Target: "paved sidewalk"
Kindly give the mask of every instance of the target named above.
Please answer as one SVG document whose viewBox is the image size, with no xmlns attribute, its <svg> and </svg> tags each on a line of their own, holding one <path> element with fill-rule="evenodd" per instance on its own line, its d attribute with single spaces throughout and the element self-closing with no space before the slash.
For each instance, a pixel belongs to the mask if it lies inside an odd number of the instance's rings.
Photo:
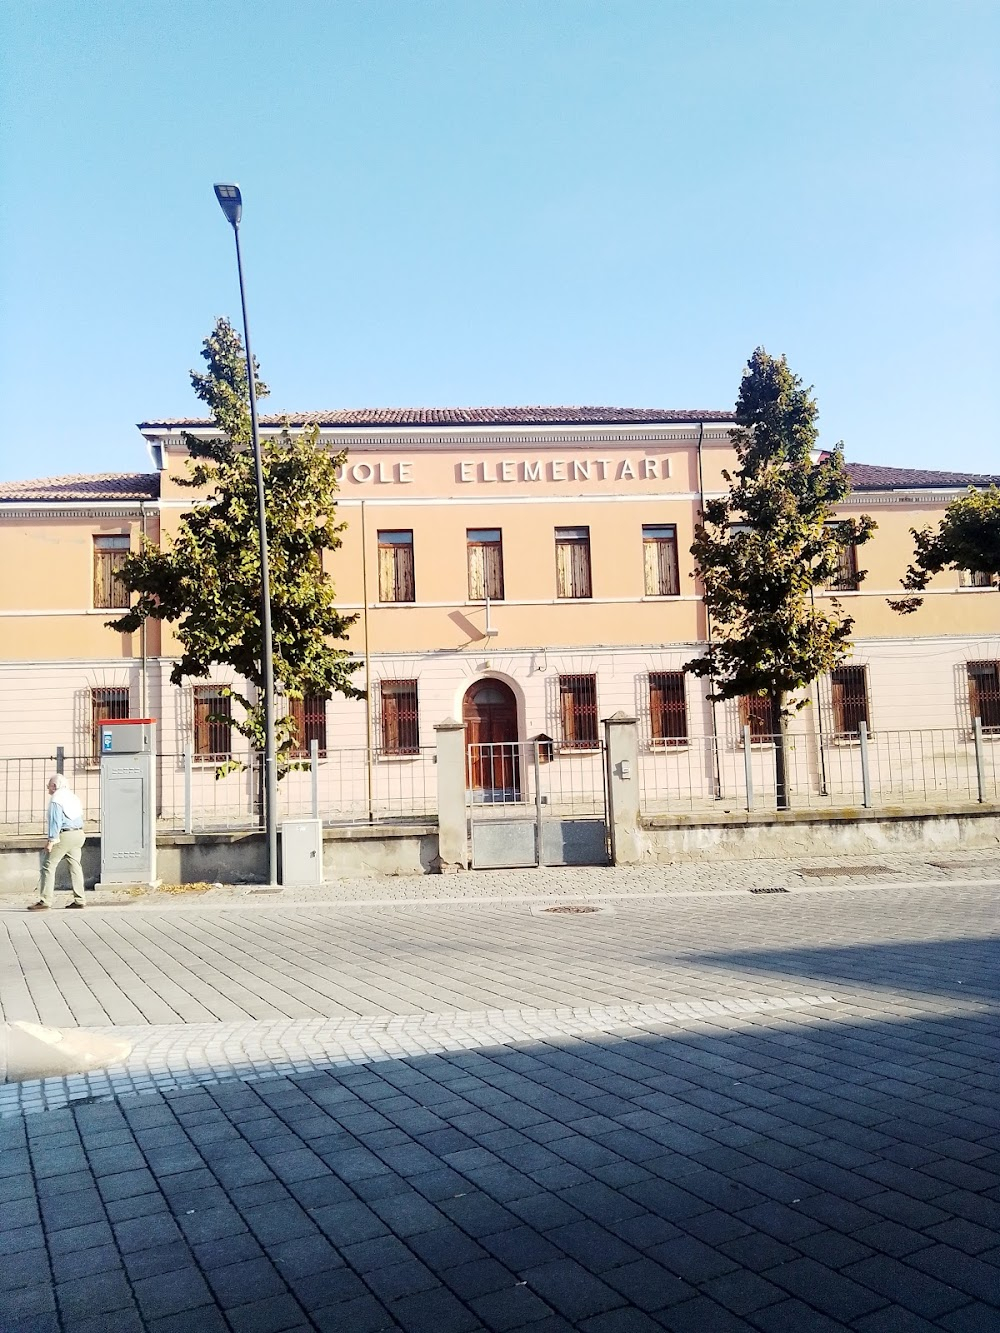
<svg viewBox="0 0 1000 1333">
<path fill-rule="evenodd" d="M 753 895 L 743 886 L 712 894 L 599 898 L 600 913 L 546 915 L 532 902 L 328 906 L 265 898 L 261 904 L 0 914 L 0 1002 L 5 1016 L 113 1029 L 135 1043 L 127 1065 L 84 1080 L 19 1085 L 20 1111 L 0 1121 L 0 1329 L 62 1333 L 404 1329 L 408 1333 L 528 1333 L 750 1330 L 767 1333 L 1000 1330 L 999 908 L 987 877 L 981 883 L 833 888 Z M 563 896 L 582 898 L 576 872 L 564 872 Z"/>
</svg>

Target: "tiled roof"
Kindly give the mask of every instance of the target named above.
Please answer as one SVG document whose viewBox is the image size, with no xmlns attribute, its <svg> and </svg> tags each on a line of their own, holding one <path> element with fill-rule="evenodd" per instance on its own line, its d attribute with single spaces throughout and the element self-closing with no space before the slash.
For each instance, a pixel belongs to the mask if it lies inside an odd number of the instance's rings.
<svg viewBox="0 0 1000 1333">
<path fill-rule="evenodd" d="M 295 426 L 350 427 L 498 425 L 589 425 L 612 424 L 726 422 L 734 420 L 732 411 L 669 410 L 617 407 L 571 406 L 560 407 L 531 406 L 521 407 L 417 408 L 342 409 L 327 411 L 292 412 L 263 415 L 259 418 L 261 425 L 282 426 L 286 421 Z M 215 424 L 207 418 L 170 418 L 139 423 L 139 430 L 172 429 L 203 429 Z"/>
<path fill-rule="evenodd" d="M 847 469 L 854 489 L 859 491 L 901 489 L 943 489 L 1000 484 L 1000 476 L 892 467 L 859 463 L 847 463 Z"/>
<path fill-rule="evenodd" d="M 0 482 L 0 503 L 116 500 L 133 500 L 155 498 L 159 496 L 159 473 L 103 473 L 99 474 L 78 474 L 24 481 Z"/>
</svg>

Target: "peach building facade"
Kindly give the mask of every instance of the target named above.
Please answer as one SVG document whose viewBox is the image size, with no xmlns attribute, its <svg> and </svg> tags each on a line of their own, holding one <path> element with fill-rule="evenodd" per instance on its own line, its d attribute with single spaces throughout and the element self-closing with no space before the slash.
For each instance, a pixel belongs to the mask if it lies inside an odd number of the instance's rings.
<svg viewBox="0 0 1000 1333">
<path fill-rule="evenodd" d="M 347 451 L 338 515 L 347 525 L 342 548 L 328 562 L 340 609 L 359 614 L 350 642 L 369 701 L 305 701 L 299 732 L 327 752 L 353 752 L 369 767 L 396 764 L 434 745 L 434 725 L 447 718 L 464 719 L 469 740 L 528 740 L 580 750 L 598 741 L 601 720 L 619 711 L 638 717 L 644 750 L 737 731 L 755 718 L 736 702 L 710 706 L 703 681 L 682 674 L 683 664 L 705 649 L 707 619 L 689 550 L 702 499 L 724 492 L 723 470 L 733 465 L 730 413 L 594 409 L 486 409 L 311 413 L 290 420 L 319 426 L 322 446 Z M 56 478 L 0 485 L 0 757 L 49 756 L 60 746 L 81 771 L 92 763 L 96 722 L 102 716 L 155 716 L 161 753 L 207 758 L 243 743 L 207 718 L 221 706 L 211 687 L 231 683 L 221 669 L 214 682 L 168 683 L 176 648 L 169 626 L 152 625 L 126 636 L 107 629 L 118 595 L 112 574 L 123 550 L 169 540 L 192 497 L 178 482 L 185 474 L 184 431 L 211 434 L 205 421 L 170 420 L 140 425 L 155 468 L 144 473 Z M 861 718 L 870 729 L 950 728 L 968 732 L 977 709 L 988 729 L 999 724 L 1000 602 L 985 581 L 948 572 L 933 580 L 920 611 L 903 618 L 888 607 L 913 551 L 909 528 L 939 521 L 948 502 L 987 477 L 851 464 L 854 489 L 843 514 L 871 513 L 879 531 L 858 556 L 868 575 L 857 587 L 848 561 L 836 595 L 856 619 L 850 668 L 818 683 L 795 728 L 855 735 Z M 263 429 L 277 432 L 286 418 L 264 417 Z"/>
</svg>

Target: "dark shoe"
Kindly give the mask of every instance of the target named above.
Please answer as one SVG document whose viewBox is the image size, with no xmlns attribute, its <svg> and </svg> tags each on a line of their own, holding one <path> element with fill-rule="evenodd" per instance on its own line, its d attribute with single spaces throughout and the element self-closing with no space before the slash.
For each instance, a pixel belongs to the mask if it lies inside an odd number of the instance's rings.
<svg viewBox="0 0 1000 1333">
<path fill-rule="evenodd" d="M 66 910 L 81 909 L 85 908 L 85 903 L 74 900 L 66 905 Z"/>
<path fill-rule="evenodd" d="M 34 912 L 49 910 L 48 905 L 40 901 L 38 901 L 28 906 L 27 911 Z"/>
</svg>

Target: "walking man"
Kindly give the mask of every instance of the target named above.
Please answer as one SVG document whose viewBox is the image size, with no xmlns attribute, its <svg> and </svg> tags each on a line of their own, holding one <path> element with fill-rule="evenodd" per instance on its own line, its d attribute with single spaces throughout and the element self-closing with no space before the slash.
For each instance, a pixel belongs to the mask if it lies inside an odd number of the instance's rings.
<svg viewBox="0 0 1000 1333">
<path fill-rule="evenodd" d="M 47 783 L 49 797 L 46 854 L 43 862 L 39 901 L 29 906 L 28 911 L 47 910 L 52 907 L 56 869 L 64 858 L 68 861 L 73 895 L 73 900 L 66 907 L 80 909 L 85 906 L 84 885 L 81 856 L 85 839 L 82 803 L 69 786 L 64 775 L 58 772 Z"/>
</svg>

